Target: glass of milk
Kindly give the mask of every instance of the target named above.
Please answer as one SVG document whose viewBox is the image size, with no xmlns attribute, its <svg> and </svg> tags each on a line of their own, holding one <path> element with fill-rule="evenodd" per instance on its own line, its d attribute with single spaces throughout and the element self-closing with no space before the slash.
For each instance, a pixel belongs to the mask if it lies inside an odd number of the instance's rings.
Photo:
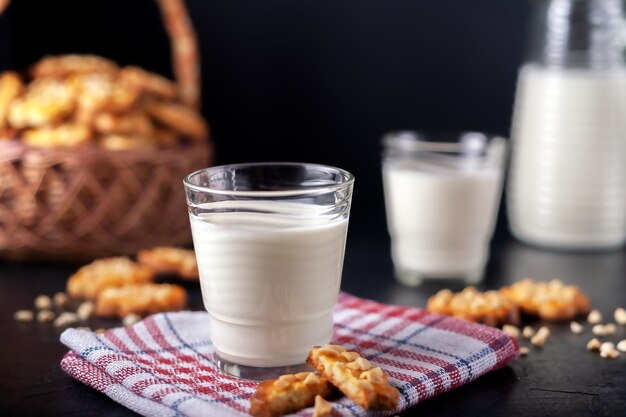
<svg viewBox="0 0 626 417">
<path fill-rule="evenodd" d="M 397 280 L 405 285 L 414 286 L 419 284 L 425 279 L 460 279 L 472 284 L 482 279 L 489 252 L 489 243 L 494 231 L 501 195 L 503 171 L 506 149 L 506 140 L 474 132 L 455 134 L 429 134 L 425 132 L 402 131 L 388 134 L 382 139 L 384 149 L 382 166 L 388 229 L 391 239 L 391 251 Z"/>
<path fill-rule="evenodd" d="M 265 379 L 306 369 L 304 362 L 311 347 L 329 343 L 333 327 L 332 312 L 339 294 L 354 178 L 348 171 L 328 166 L 300 163 L 250 163 L 207 168 L 188 175 L 184 181 L 194 245 L 200 273 L 200 282 L 204 304 L 209 314 L 209 331 L 220 369 L 227 374 L 246 379 Z"/>
</svg>

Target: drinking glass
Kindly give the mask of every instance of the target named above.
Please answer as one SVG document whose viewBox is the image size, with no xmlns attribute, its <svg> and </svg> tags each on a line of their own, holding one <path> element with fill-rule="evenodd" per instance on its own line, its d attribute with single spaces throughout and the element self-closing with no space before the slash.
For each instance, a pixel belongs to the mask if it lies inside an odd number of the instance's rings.
<svg viewBox="0 0 626 417">
<path fill-rule="evenodd" d="M 412 286 L 420 284 L 424 279 L 461 279 L 468 283 L 476 283 L 482 279 L 489 252 L 489 243 L 494 230 L 501 195 L 506 143 L 504 139 L 475 132 L 456 133 L 452 134 L 404 131 L 387 134 L 383 139 L 383 174 L 388 230 L 391 237 L 391 249 L 396 277 L 401 283 Z"/>
<path fill-rule="evenodd" d="M 247 379 L 265 379 L 306 369 L 304 362 L 311 347 L 329 343 L 333 326 L 332 312 L 339 294 L 354 178 L 348 171 L 328 166 L 302 163 L 248 163 L 207 168 L 188 175 L 184 180 L 194 246 L 198 263 L 203 301 L 208 312 L 211 338 L 220 369 L 227 374 Z"/>
</svg>

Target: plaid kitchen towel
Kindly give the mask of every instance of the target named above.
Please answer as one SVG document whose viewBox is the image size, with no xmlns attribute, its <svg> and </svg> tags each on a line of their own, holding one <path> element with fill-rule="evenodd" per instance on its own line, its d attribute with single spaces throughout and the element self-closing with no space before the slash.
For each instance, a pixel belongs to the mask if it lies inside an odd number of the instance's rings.
<svg viewBox="0 0 626 417">
<path fill-rule="evenodd" d="M 145 416 L 247 416 L 249 399 L 258 383 L 225 376 L 216 367 L 209 335 L 207 312 L 177 312 L 153 315 L 130 327 L 111 329 L 100 335 L 86 330 L 68 329 L 61 336 L 61 341 L 71 349 L 62 360 L 61 366 L 72 377 L 104 393 L 117 402 Z M 401 393 L 398 409 L 392 412 L 366 412 L 345 397 L 333 403 L 333 415 L 348 416 L 392 415 L 429 398 L 467 383 L 492 370 L 502 367 L 518 355 L 518 343 L 497 329 L 453 318 L 434 315 L 420 309 L 382 304 L 341 293 L 334 315 L 335 326 L 333 343 L 345 345 L 349 350 L 355 350 L 388 373 L 391 382 Z M 297 416 L 311 416 L 312 408 L 299 412 Z"/>
</svg>

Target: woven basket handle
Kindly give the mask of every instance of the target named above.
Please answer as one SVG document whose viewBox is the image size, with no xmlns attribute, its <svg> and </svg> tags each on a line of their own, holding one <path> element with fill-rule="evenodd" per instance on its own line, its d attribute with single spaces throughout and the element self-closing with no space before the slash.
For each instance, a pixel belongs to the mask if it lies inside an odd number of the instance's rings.
<svg viewBox="0 0 626 417">
<path fill-rule="evenodd" d="M 173 71 L 178 86 L 180 99 L 184 103 L 196 109 L 200 107 L 200 75 L 199 54 L 197 38 L 183 0 L 156 0 L 162 16 L 164 27 L 170 39 L 171 47 Z M 1 15 L 12 0 L 0 0 L 0 13 Z"/>
</svg>

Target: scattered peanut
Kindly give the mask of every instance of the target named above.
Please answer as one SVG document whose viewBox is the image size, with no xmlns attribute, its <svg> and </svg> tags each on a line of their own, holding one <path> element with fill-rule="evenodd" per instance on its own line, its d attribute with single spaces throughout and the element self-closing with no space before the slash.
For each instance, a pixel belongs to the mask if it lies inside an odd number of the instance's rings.
<svg viewBox="0 0 626 417">
<path fill-rule="evenodd" d="M 513 325 L 506 324 L 502 326 L 502 331 L 506 334 L 514 338 L 519 338 L 521 334 L 519 328 Z"/>
<path fill-rule="evenodd" d="M 25 322 L 29 322 L 33 320 L 34 318 L 34 314 L 32 311 L 28 310 L 19 310 L 14 313 L 14 318 L 16 321 Z"/>
<path fill-rule="evenodd" d="M 122 324 L 125 326 L 130 326 L 134 324 L 135 324 L 141 320 L 141 316 L 137 314 L 131 313 L 127 315 L 122 319 Z"/>
<path fill-rule="evenodd" d="M 528 339 L 530 339 L 535 333 L 535 329 L 530 326 L 525 326 L 522 331 L 522 334 L 523 338 Z"/>
<path fill-rule="evenodd" d="M 596 309 L 595 309 L 591 311 L 587 317 L 587 322 L 590 324 L 598 324 L 602 322 L 603 318 L 601 313 Z"/>
<path fill-rule="evenodd" d="M 604 325 L 604 329 L 605 335 L 615 334 L 617 330 L 617 328 L 615 324 L 613 323 L 609 323 Z"/>
<path fill-rule="evenodd" d="M 584 330 L 584 326 L 579 323 L 575 321 L 572 321 L 570 324 L 570 328 L 573 334 L 581 334 Z"/>
<path fill-rule="evenodd" d="M 529 350 L 528 348 L 523 346 L 524 347 L 520 347 L 519 350 L 520 356 L 525 357 L 529 354 Z"/>
<path fill-rule="evenodd" d="M 46 295 L 40 295 L 35 298 L 34 302 L 34 306 L 38 309 L 42 310 L 45 309 L 51 309 L 53 306 L 52 301 L 50 297 Z"/>
<path fill-rule="evenodd" d="M 90 301 L 86 301 L 82 303 L 81 303 L 78 308 L 76 314 L 78 318 L 82 321 L 85 321 L 89 319 L 92 315 L 95 309 L 95 305 L 94 302 Z"/>
<path fill-rule="evenodd" d="M 599 351 L 601 346 L 601 342 L 596 338 L 593 338 L 588 342 L 586 346 L 587 350 L 592 351 Z"/>
<path fill-rule="evenodd" d="M 601 324 L 597 324 L 592 327 L 592 333 L 597 336 L 604 336 L 607 334 L 605 330 L 605 326 Z"/>
<path fill-rule="evenodd" d="M 600 352 L 612 350 L 616 349 L 615 348 L 615 344 L 612 342 L 606 342 L 602 343 L 599 350 L 600 350 Z"/>
<path fill-rule="evenodd" d="M 53 299 L 54 305 L 59 308 L 63 308 L 68 304 L 69 300 L 69 298 L 67 294 L 63 292 L 58 292 L 54 294 Z"/>
<path fill-rule="evenodd" d="M 332 409 L 331 404 L 327 401 L 320 395 L 316 395 L 315 398 L 314 409 L 312 417 L 326 417 L 331 415 Z"/>
<path fill-rule="evenodd" d="M 620 307 L 615 310 L 614 314 L 614 318 L 617 323 L 621 325 L 626 325 L 626 309 Z"/>
<path fill-rule="evenodd" d="M 616 347 L 619 351 L 624 352 L 626 352 L 626 339 L 619 341 Z"/>
<path fill-rule="evenodd" d="M 44 323 L 53 321 L 55 317 L 55 313 L 50 310 L 40 310 L 37 314 L 37 321 L 40 322 Z"/>
<path fill-rule="evenodd" d="M 69 312 L 62 312 L 54 321 L 54 326 L 57 327 L 65 327 L 74 324 L 79 321 L 77 314 Z"/>
<path fill-rule="evenodd" d="M 540 347 L 544 345 L 548 338 L 550 334 L 550 330 L 547 327 L 543 326 L 534 334 L 531 339 L 531 343 L 535 346 Z"/>
<path fill-rule="evenodd" d="M 100 334 L 105 333 L 106 331 L 106 329 L 102 328 L 98 328 L 100 329 L 96 329 L 95 332 L 95 333 Z"/>
<path fill-rule="evenodd" d="M 615 349 L 610 349 L 608 350 L 600 351 L 600 355 L 602 358 L 609 359 L 614 359 L 618 357 L 619 355 L 619 351 Z"/>
</svg>

